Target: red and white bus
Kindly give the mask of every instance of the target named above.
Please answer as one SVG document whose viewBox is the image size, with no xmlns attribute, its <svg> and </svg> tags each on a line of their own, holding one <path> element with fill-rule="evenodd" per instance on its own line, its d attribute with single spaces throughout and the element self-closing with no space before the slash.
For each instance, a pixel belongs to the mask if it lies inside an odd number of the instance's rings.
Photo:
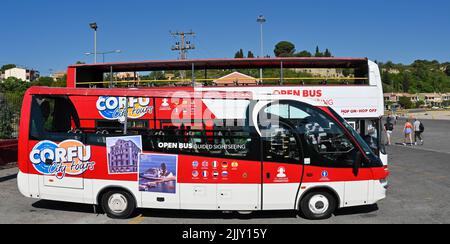
<svg viewBox="0 0 450 244">
<path fill-rule="evenodd" d="M 128 218 L 137 208 L 252 212 L 266 210 L 298 210 L 308 219 L 321 219 L 330 217 L 337 208 L 374 204 L 386 197 L 388 169 L 360 135 L 336 112 L 322 101 L 298 96 L 265 94 L 248 92 L 196 91 L 192 88 L 126 88 L 107 89 L 103 88 L 55 88 L 33 87 L 26 92 L 21 113 L 19 144 L 19 161 L 18 188 L 23 195 L 31 198 L 99 205 L 111 218 Z"/>
<path fill-rule="evenodd" d="M 384 137 L 382 119 L 385 113 L 382 81 L 378 65 L 366 58 L 336 58 L 288 58 L 218 59 L 132 62 L 124 63 L 87 64 L 68 66 L 68 87 L 144 87 L 156 85 L 160 87 L 183 85 L 191 86 L 194 91 L 238 91 L 251 92 L 257 94 L 268 94 L 279 95 L 279 99 L 288 96 L 295 96 L 303 98 L 311 98 L 325 103 L 333 109 L 359 132 L 373 150 L 381 159 L 384 165 L 388 165 L 388 157 L 384 146 L 386 141 Z M 154 77 L 143 79 L 138 78 L 138 72 L 144 71 L 163 71 L 169 79 L 160 80 Z M 240 84 L 233 75 L 234 71 L 238 71 L 256 76 L 252 85 L 251 78 Z M 111 80 L 115 73 L 122 73 L 127 75 Z M 184 76 L 174 77 L 177 72 L 185 72 Z M 261 68 L 265 77 L 259 77 Z M 220 79 L 223 83 L 219 84 L 214 82 Z M 314 75 L 304 76 L 306 72 Z M 216 76 L 223 73 L 224 77 Z"/>
</svg>

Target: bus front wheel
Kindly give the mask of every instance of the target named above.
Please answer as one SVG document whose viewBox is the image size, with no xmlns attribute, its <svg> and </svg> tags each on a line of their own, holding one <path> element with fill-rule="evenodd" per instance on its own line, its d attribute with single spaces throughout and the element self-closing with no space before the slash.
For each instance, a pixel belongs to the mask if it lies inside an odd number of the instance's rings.
<svg viewBox="0 0 450 244">
<path fill-rule="evenodd" d="M 326 219 L 330 218 L 336 209 L 336 199 L 329 193 L 325 191 L 319 191 L 315 192 L 312 192 L 308 194 L 302 199 L 300 209 L 303 214 L 307 219 L 316 220 Z"/>
<path fill-rule="evenodd" d="M 110 190 L 103 195 L 101 199 L 101 204 L 103 209 L 108 217 L 115 219 L 126 219 L 130 217 L 134 212 L 136 208 L 136 204 L 133 196 L 129 193 L 125 191 L 121 190 Z"/>
</svg>

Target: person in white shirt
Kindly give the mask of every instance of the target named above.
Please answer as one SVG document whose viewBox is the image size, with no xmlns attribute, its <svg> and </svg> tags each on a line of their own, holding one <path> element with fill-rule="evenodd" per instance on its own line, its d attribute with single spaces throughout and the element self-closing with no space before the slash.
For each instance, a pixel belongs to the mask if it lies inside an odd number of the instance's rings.
<svg viewBox="0 0 450 244">
<path fill-rule="evenodd" d="M 423 124 L 417 119 L 415 119 L 415 121 L 413 125 L 414 126 L 414 130 L 415 144 L 416 146 L 418 143 L 418 138 L 420 142 L 423 146 L 424 142 L 422 137 L 422 133 L 423 133 L 421 124 Z"/>
</svg>

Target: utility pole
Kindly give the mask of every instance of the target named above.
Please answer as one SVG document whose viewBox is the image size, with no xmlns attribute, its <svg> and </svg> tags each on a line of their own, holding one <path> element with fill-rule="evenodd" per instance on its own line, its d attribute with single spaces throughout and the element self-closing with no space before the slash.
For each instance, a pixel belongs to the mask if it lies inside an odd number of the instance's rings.
<svg viewBox="0 0 450 244">
<path fill-rule="evenodd" d="M 96 65 L 97 61 L 97 33 L 98 27 L 97 23 L 91 23 L 89 24 L 90 28 L 94 30 L 94 62 Z"/>
<path fill-rule="evenodd" d="M 179 39 L 180 40 L 176 42 L 174 46 L 172 46 L 172 51 L 179 51 L 180 55 L 179 59 L 182 60 L 186 60 L 187 58 L 187 54 L 188 50 L 193 50 L 195 49 L 195 45 L 191 44 L 191 42 L 187 40 L 188 35 L 189 36 L 195 36 L 196 33 L 192 32 L 193 31 L 187 32 L 177 32 L 173 33 L 171 31 L 171 35 Z M 184 80 L 186 76 L 185 70 L 180 72 L 181 78 L 183 80 Z M 192 81 L 194 85 L 194 78 Z"/>
<path fill-rule="evenodd" d="M 263 15 L 259 15 L 257 19 L 257 23 L 261 24 L 260 25 L 260 45 L 261 49 L 260 58 L 264 58 L 264 46 L 263 29 L 263 24 L 266 23 L 267 20 L 266 19 Z M 260 82 L 262 85 L 263 81 L 263 71 L 264 70 L 260 69 Z"/>
<path fill-rule="evenodd" d="M 177 41 L 173 47 L 172 46 L 172 51 L 178 51 L 180 52 L 180 56 L 179 59 L 182 60 L 186 60 L 187 58 L 187 51 L 190 50 L 194 50 L 196 46 L 189 41 L 187 39 L 188 36 L 194 36 L 197 34 L 191 31 L 189 32 L 178 32 L 172 33 L 170 34 L 180 39 L 180 41 Z"/>
</svg>

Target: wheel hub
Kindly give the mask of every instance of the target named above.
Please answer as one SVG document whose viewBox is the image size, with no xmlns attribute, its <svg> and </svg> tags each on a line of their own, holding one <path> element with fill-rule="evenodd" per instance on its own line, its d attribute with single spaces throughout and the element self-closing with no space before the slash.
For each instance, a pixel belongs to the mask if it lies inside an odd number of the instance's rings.
<svg viewBox="0 0 450 244">
<path fill-rule="evenodd" d="M 312 197 L 309 202 L 309 208 L 312 213 L 317 214 L 323 214 L 327 212 L 329 208 L 329 201 L 325 196 L 321 195 L 316 195 Z"/>
<path fill-rule="evenodd" d="M 126 197 L 121 194 L 113 194 L 108 200 L 108 206 L 114 213 L 118 213 L 119 214 L 123 212 L 127 209 L 128 203 Z"/>
</svg>

